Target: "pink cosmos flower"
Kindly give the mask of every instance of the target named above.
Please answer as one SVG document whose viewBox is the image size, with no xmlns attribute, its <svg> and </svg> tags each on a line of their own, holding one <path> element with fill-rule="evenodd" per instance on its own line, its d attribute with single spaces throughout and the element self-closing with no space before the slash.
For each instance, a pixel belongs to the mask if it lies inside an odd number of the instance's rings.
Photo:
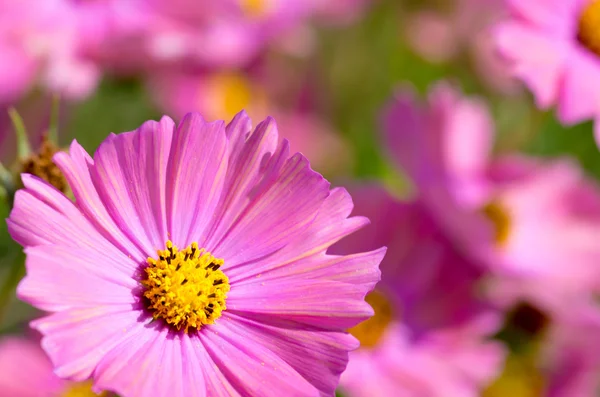
<svg viewBox="0 0 600 397">
<path fill-rule="evenodd" d="M 345 394 L 352 397 L 369 396 L 477 396 L 500 372 L 505 354 L 502 344 L 488 340 L 500 328 L 501 315 L 478 296 L 478 286 L 485 274 L 483 267 L 477 265 L 455 248 L 420 202 L 404 203 L 393 198 L 381 188 L 373 186 L 359 188 L 353 192 L 356 213 L 368 216 L 372 222 L 370 226 L 336 244 L 334 251 L 344 252 L 385 244 L 390 248 L 381 265 L 382 280 L 375 291 L 366 298 L 376 311 L 374 317 L 350 331 L 362 342 L 361 349 L 351 353 L 349 367 L 341 377 L 341 387 Z"/>
<path fill-rule="evenodd" d="M 149 121 L 134 131 L 108 137 L 91 158 L 76 141 L 71 145 L 70 154 L 60 153 L 53 158 L 66 177 L 76 199 L 74 203 L 46 183 L 24 173 L 24 189 L 16 193 L 15 204 L 7 222 L 11 236 L 25 247 L 27 275 L 18 287 L 18 297 L 51 314 L 31 323 L 43 335 L 42 344 L 59 376 L 76 381 L 94 378 L 94 391 L 109 390 L 125 396 L 259 395 L 263 396 L 332 394 L 346 365 L 348 352 L 359 343 L 345 331 L 373 314 L 364 297 L 379 279 L 378 265 L 386 249 L 343 256 L 326 254 L 328 246 L 366 224 L 365 217 L 348 218 L 353 203 L 345 189 L 330 189 L 328 181 L 310 169 L 308 161 L 300 154 L 290 155 L 288 141 L 279 142 L 275 121 L 269 118 L 252 130 L 249 119 L 242 111 L 226 126 L 222 121 L 207 123 L 197 114 L 188 114 L 177 128 L 167 116 L 159 122 Z"/>
<path fill-rule="evenodd" d="M 90 382 L 73 383 L 58 378 L 52 371 L 52 364 L 42 349 L 32 341 L 21 337 L 6 337 L 0 341 L 0 395 L 15 397 L 42 397 L 71 396 L 90 397 L 97 396 L 92 391 Z"/>
<path fill-rule="evenodd" d="M 467 254 L 476 258 L 495 272 L 522 285 L 521 293 L 536 296 L 535 303 L 544 306 L 556 304 L 567 305 L 581 299 L 587 299 L 599 288 L 600 273 L 597 266 L 600 250 L 595 237 L 600 231 L 600 192 L 597 185 L 585 177 L 577 165 L 566 159 L 546 161 L 514 155 L 506 155 L 496 158 L 490 156 L 493 130 L 488 113 L 480 101 L 460 97 L 459 93 L 446 85 L 439 85 L 431 93 L 426 106 L 417 105 L 411 95 L 401 93 L 387 111 L 385 121 L 388 143 L 394 157 L 415 183 L 419 196 L 452 238 Z"/>
<path fill-rule="evenodd" d="M 495 33 L 496 41 L 500 52 L 509 62 L 515 75 L 525 83 L 533 93 L 538 107 L 545 109 L 556 105 L 558 109 L 558 117 L 564 124 L 572 124 L 600 116 L 600 23 L 600 2 L 593 0 L 569 0 L 563 1 L 541 0 L 522 1 L 508 0 L 513 17 L 498 26 Z M 595 132 L 597 140 L 600 135 L 600 124 L 596 123 Z"/>
</svg>

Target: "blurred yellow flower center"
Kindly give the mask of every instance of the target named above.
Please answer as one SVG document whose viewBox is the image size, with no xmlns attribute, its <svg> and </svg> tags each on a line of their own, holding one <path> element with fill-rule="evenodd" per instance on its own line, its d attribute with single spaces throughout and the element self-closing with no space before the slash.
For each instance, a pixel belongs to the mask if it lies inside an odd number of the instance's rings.
<svg viewBox="0 0 600 397">
<path fill-rule="evenodd" d="M 180 251 L 171 241 L 167 241 L 165 250 L 158 250 L 158 260 L 151 258 L 146 259 L 148 264 L 145 270 L 147 277 L 142 283 L 145 288 L 144 296 L 148 301 L 148 309 L 153 312 L 154 319 L 162 319 L 171 326 L 178 330 L 182 329 L 187 333 L 189 329 L 200 329 L 203 325 L 212 324 L 221 316 L 222 311 L 226 309 L 225 300 L 230 288 L 228 277 L 219 268 L 225 262 L 221 259 L 217 259 L 203 249 L 199 249 L 197 243 L 193 243 L 185 249 Z"/>
<path fill-rule="evenodd" d="M 372 307 L 374 311 L 374 315 L 372 317 L 349 330 L 350 333 L 360 341 L 362 347 L 370 348 L 376 346 L 385 332 L 388 326 L 391 322 L 393 318 L 393 309 L 391 304 L 387 298 L 378 291 L 374 291 L 367 295 L 365 299 Z"/>
<path fill-rule="evenodd" d="M 481 211 L 492 223 L 494 228 L 494 238 L 497 245 L 501 247 L 507 243 L 511 232 L 512 222 L 509 214 L 505 207 L 498 202 L 492 201 L 484 206 Z"/>
<path fill-rule="evenodd" d="M 241 6 L 243 11 L 247 16 L 252 17 L 259 17 L 264 15 L 269 11 L 271 1 L 267 0 L 241 0 Z"/>
<path fill-rule="evenodd" d="M 242 74 L 233 72 L 218 73 L 211 76 L 209 84 L 212 87 L 210 91 L 214 94 L 213 103 L 214 108 L 213 111 L 215 117 L 230 119 L 242 109 L 246 109 L 250 103 L 251 99 L 251 93 L 252 89 L 249 81 Z"/>
<path fill-rule="evenodd" d="M 540 372 L 535 366 L 533 357 L 526 356 L 510 355 L 507 359 L 503 373 L 482 393 L 482 397 L 541 397 L 545 395 L 544 390 L 544 379 Z"/>
<path fill-rule="evenodd" d="M 108 394 L 104 392 L 97 394 L 92 391 L 92 381 L 87 381 L 83 382 L 70 383 L 60 396 L 63 397 L 90 397 L 107 396 Z"/>
<path fill-rule="evenodd" d="M 600 0 L 592 0 L 584 9 L 579 20 L 579 25 L 577 38 L 586 48 L 598 55 L 600 55 Z"/>
</svg>

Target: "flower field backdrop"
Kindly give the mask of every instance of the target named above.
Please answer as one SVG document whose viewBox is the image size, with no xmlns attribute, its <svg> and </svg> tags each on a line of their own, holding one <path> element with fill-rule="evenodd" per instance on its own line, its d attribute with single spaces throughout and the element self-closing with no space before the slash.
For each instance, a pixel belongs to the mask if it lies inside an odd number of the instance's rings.
<svg viewBox="0 0 600 397">
<path fill-rule="evenodd" d="M 600 391 L 600 0 L 577 0 L 16 0 L 0 2 L 0 187 L 0 241 L 0 397 L 170 396 L 523 397 L 599 397 Z"/>
</svg>

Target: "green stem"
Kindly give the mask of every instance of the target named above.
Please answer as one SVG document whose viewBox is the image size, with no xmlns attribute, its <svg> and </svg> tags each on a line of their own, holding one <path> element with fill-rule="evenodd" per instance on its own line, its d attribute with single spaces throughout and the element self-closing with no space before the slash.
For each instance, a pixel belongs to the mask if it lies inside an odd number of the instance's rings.
<svg viewBox="0 0 600 397">
<path fill-rule="evenodd" d="M 15 108 L 11 106 L 8 110 L 9 115 L 13 125 L 17 139 L 18 154 L 19 158 L 27 158 L 30 154 L 32 152 L 25 126 L 23 120 Z"/>
</svg>

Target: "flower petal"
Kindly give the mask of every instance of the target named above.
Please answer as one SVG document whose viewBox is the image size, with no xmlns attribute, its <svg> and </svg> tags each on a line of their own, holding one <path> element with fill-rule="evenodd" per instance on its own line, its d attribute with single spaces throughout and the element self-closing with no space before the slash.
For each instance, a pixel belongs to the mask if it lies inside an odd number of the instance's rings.
<svg viewBox="0 0 600 397">
<path fill-rule="evenodd" d="M 579 6 L 588 0 L 573 0 L 569 1 L 557 0 L 529 0 L 525 1 L 517 0 L 508 0 L 508 4 L 512 11 L 528 22 L 543 30 L 548 34 L 566 37 L 576 30 L 577 14 L 582 11 Z"/>
<path fill-rule="evenodd" d="M 136 333 L 132 333 L 103 357 L 98 365 L 94 375 L 96 381 L 95 388 L 99 390 L 109 388 L 122 395 L 167 397 L 172 396 L 176 397 L 190 395 L 183 392 L 182 361 L 181 343 L 178 337 L 169 335 L 169 329 L 158 325 L 138 329 Z M 169 381 L 164 381 L 167 376 Z"/>
<path fill-rule="evenodd" d="M 94 157 L 95 164 L 91 171 L 92 179 L 101 199 L 109 214 L 127 237 L 141 247 L 147 256 L 155 255 L 156 249 L 163 247 L 166 240 L 165 213 L 165 201 L 167 162 L 174 123 L 167 117 L 163 117 L 160 122 L 148 121 L 135 131 L 110 136 L 99 147 Z"/>
<path fill-rule="evenodd" d="M 263 181 L 257 186 L 255 195 L 230 228 L 212 248 L 209 244 L 208 249 L 217 256 L 225 259 L 224 269 L 229 269 L 249 263 L 254 260 L 273 254 L 302 233 L 314 219 L 320 206 L 329 194 L 329 183 L 319 174 L 311 170 L 308 162 L 301 154 L 297 154 L 286 160 L 281 168 L 279 164 L 286 156 L 288 144 L 284 140 L 277 154 L 272 157 L 266 167 L 273 170 L 265 174 Z"/>
<path fill-rule="evenodd" d="M 25 188 L 16 192 L 14 208 L 7 222 L 9 231 L 14 239 L 26 247 L 37 246 L 60 245 L 61 247 L 84 248 L 92 253 L 111 258 L 107 263 L 115 265 L 110 268 L 130 277 L 138 265 L 121 251 L 105 239 L 73 203 L 53 187 L 36 177 L 24 173 L 22 177 Z"/>
<path fill-rule="evenodd" d="M 344 188 L 336 188 L 331 191 L 329 196 L 325 199 L 314 220 L 303 232 L 280 250 L 262 260 L 253 261 L 250 266 L 241 266 L 229 269 L 227 274 L 231 282 L 243 282 L 248 279 L 250 283 L 259 274 L 264 275 L 268 274 L 272 277 L 277 277 L 283 274 L 302 274 L 314 268 L 322 268 L 327 266 L 323 263 L 330 260 L 324 254 L 330 246 L 339 240 L 368 224 L 369 220 L 363 217 L 356 217 L 348 218 L 353 206 L 351 197 Z"/>
<path fill-rule="evenodd" d="M 566 43 L 556 40 L 517 22 L 507 22 L 499 26 L 494 32 L 500 53 L 512 63 L 513 74 L 524 82 L 534 94 L 538 108 L 545 109 L 555 104 L 559 93 L 559 88 L 567 55 Z"/>
<path fill-rule="evenodd" d="M 26 261 L 27 275 L 19 284 L 17 294 L 19 298 L 42 310 L 51 311 L 65 310 L 78 307 L 94 307 L 100 305 L 133 304 L 136 300 L 132 292 L 138 286 L 138 282 L 121 271 L 123 265 L 119 260 L 108 255 L 96 255 L 90 257 L 89 251 L 78 248 L 67 248 L 60 246 L 39 246 L 26 249 L 27 257 Z M 135 269 L 133 265 L 129 268 Z"/>
<path fill-rule="evenodd" d="M 205 241 L 210 241 L 213 236 L 219 236 L 225 233 L 235 219 L 239 216 L 241 211 L 247 206 L 251 199 L 251 192 L 259 182 L 264 173 L 261 168 L 277 148 L 277 130 L 274 120 L 270 118 L 259 124 L 255 130 L 247 137 L 249 125 L 249 120 L 244 113 L 240 113 L 227 127 L 227 132 L 230 142 L 229 166 L 219 204 L 215 211 L 214 221 L 205 237 Z"/>
<path fill-rule="evenodd" d="M 168 170 L 169 189 L 168 194 L 169 228 L 173 242 L 177 245 L 184 247 L 201 238 L 212 218 L 222 190 L 227 170 L 227 141 L 223 121 L 210 123 L 205 122 L 199 114 L 187 114 L 173 135 L 173 142 Z"/>
<path fill-rule="evenodd" d="M 324 395 L 331 395 L 337 386 L 339 377 L 346 367 L 348 360 L 348 352 L 358 347 L 358 341 L 348 333 L 342 332 L 324 332 L 320 329 L 311 328 L 306 326 L 301 328 L 289 325 L 282 322 L 273 324 L 242 317 L 231 313 L 224 313 L 225 318 L 223 322 L 232 323 L 234 320 L 241 325 L 242 333 L 251 343 L 263 345 L 275 353 L 284 360 L 313 385 Z"/>
<path fill-rule="evenodd" d="M 215 326 L 209 327 L 199 333 L 199 337 L 212 359 L 240 395 L 245 396 L 303 396 L 318 395 L 318 391 L 296 371 L 276 354 L 255 341 L 249 341 L 246 333 L 247 327 L 241 326 L 234 321 L 219 321 Z"/>
<path fill-rule="evenodd" d="M 558 110 L 558 114 L 560 121 L 566 124 L 578 123 L 593 117 L 600 113 L 600 61 L 596 55 L 592 55 L 581 50 L 579 51 L 573 51 L 569 58 L 568 66 L 565 71 Z"/>
<path fill-rule="evenodd" d="M 302 324 L 307 324 L 332 330 L 346 330 L 373 315 L 372 309 L 364 300 L 365 288 L 361 286 L 319 279 L 306 280 L 298 279 L 285 279 L 283 280 L 268 280 L 264 282 L 254 284 L 233 285 L 227 299 L 227 309 L 235 313 L 240 312 L 258 314 L 296 321 Z"/>
<path fill-rule="evenodd" d="M 61 377 L 77 381 L 87 380 L 105 354 L 124 339 L 132 334 L 137 334 L 143 325 L 137 321 L 141 313 L 132 309 L 131 305 L 114 306 L 89 307 L 58 312 L 34 321 L 30 325 L 43 334 L 42 346 L 52 361 L 57 375 Z"/>
<path fill-rule="evenodd" d="M 76 205 L 84 215 L 106 239 L 112 242 L 115 246 L 120 248 L 123 252 L 134 257 L 139 262 L 144 260 L 148 257 L 142 253 L 141 248 L 130 241 L 115 223 L 108 213 L 98 194 L 91 178 L 90 169 L 94 164 L 93 160 L 81 145 L 74 140 L 70 146 L 69 155 L 65 152 L 59 152 L 54 156 L 53 160 L 66 178 L 76 199 Z"/>
<path fill-rule="evenodd" d="M 0 344 L 0 395 L 5 396 L 30 397 L 39 397 L 41 391 L 50 395 L 58 395 L 64 387 L 64 382 L 52 373 L 52 365 L 38 344 L 33 341 L 18 337 L 5 337 Z"/>
</svg>

